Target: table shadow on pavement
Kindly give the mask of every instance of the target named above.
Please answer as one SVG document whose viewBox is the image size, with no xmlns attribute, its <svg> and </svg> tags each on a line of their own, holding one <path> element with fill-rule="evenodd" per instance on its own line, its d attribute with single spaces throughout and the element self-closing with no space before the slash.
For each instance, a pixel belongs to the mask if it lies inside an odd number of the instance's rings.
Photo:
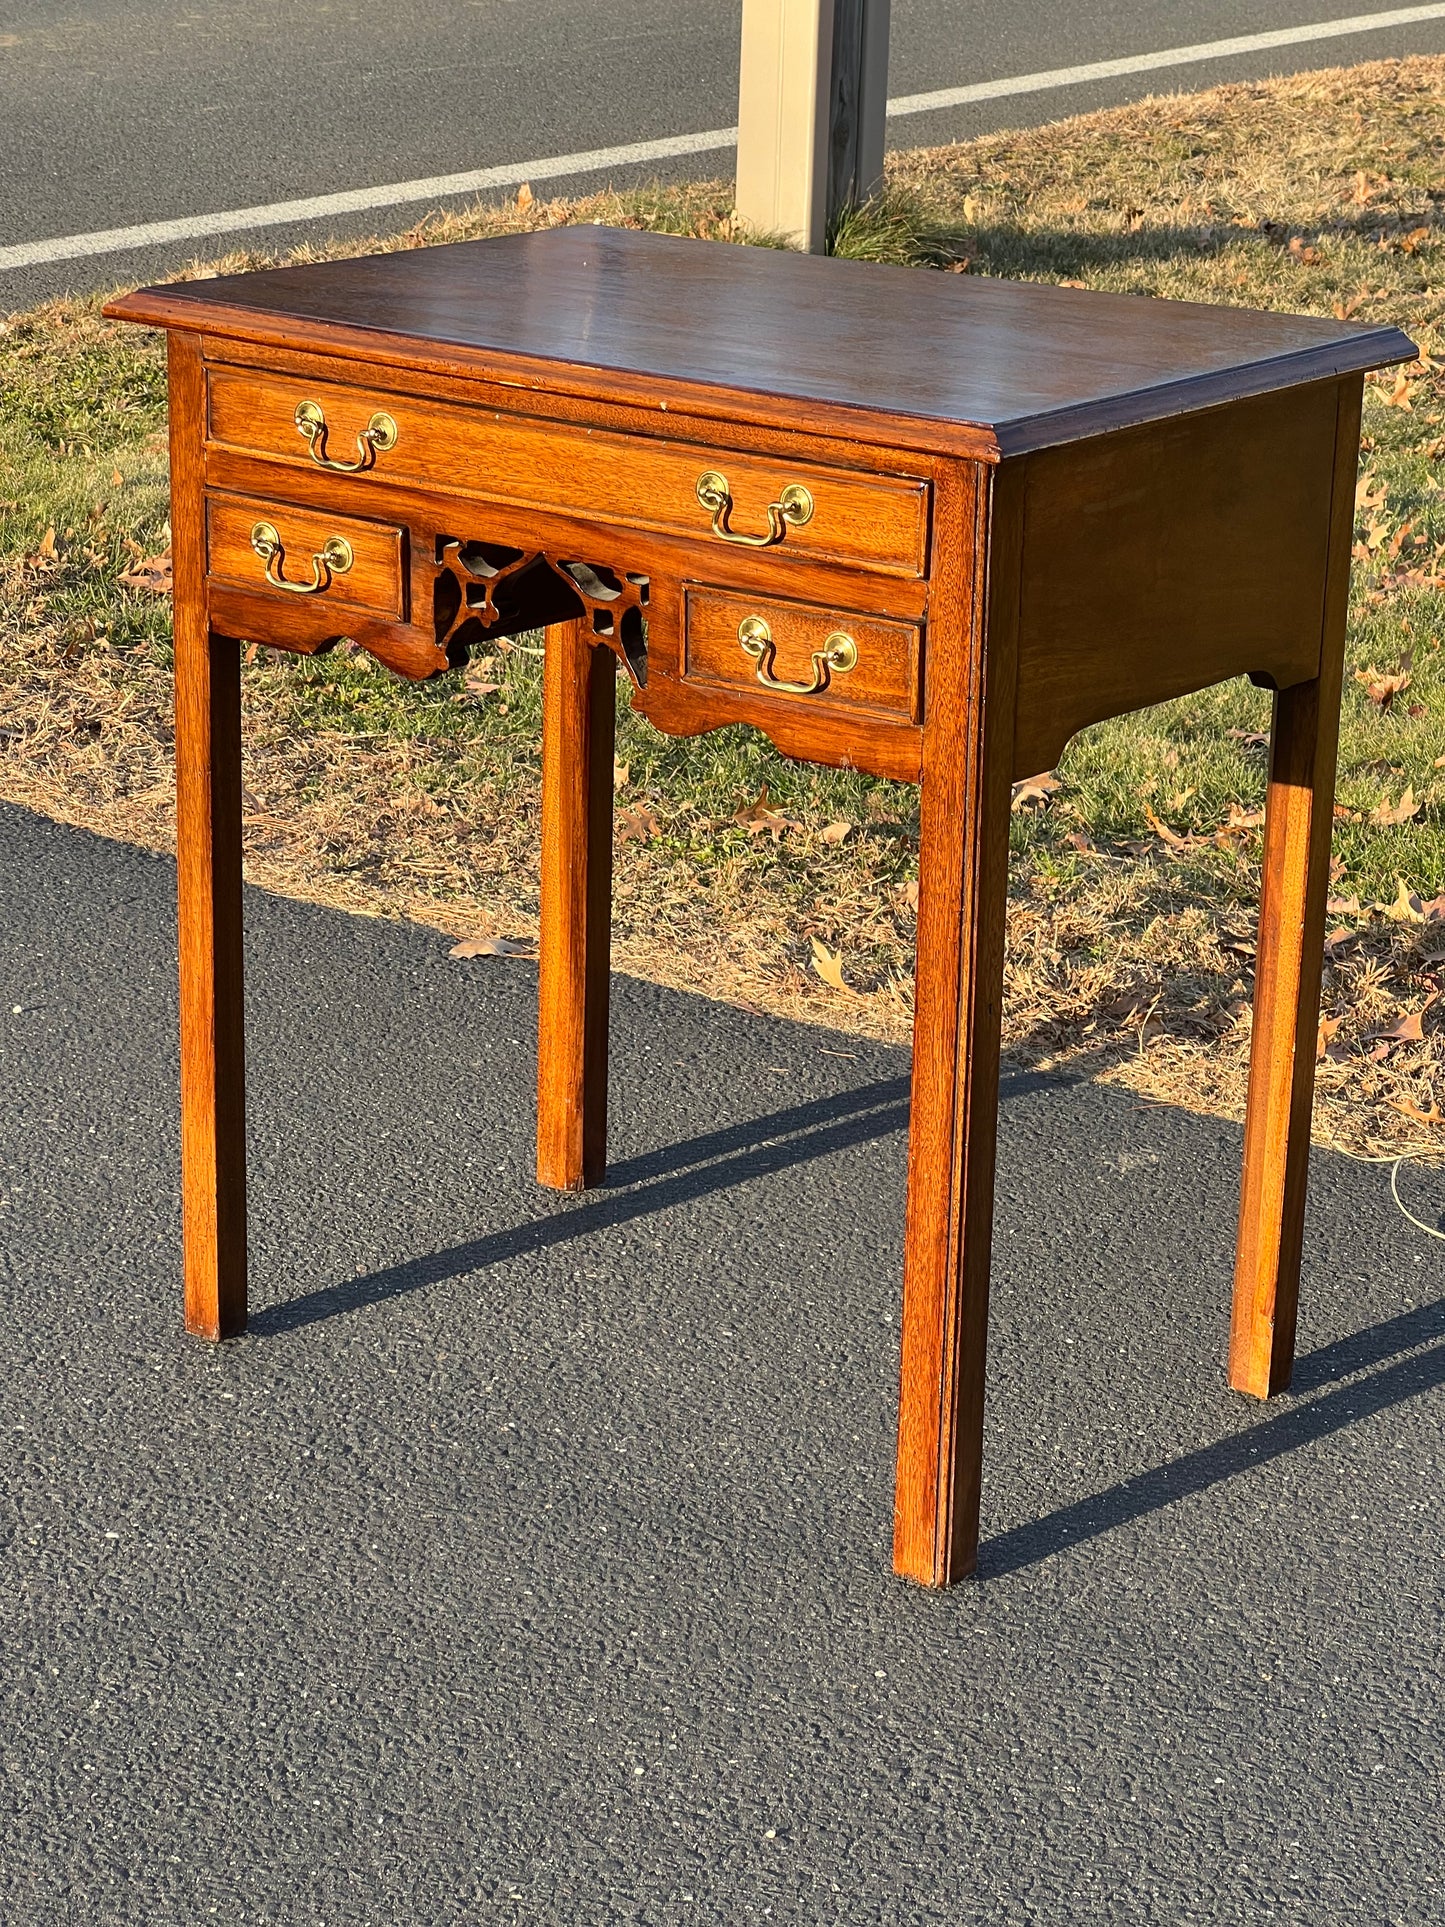
<svg viewBox="0 0 1445 1927">
<path fill-rule="evenodd" d="M 3 1390 L 0 1922 L 269 1921 L 386 1927 L 458 1922 L 1429 1921 L 1437 1918 L 1445 1301 L 1435 1249 L 1394 1211 L 1381 1171 L 1316 1154 L 1295 1391 L 1262 1407 L 1223 1385 L 1239 1131 L 1084 1081 L 1014 1072 L 1002 1104 L 981 1579 L 938 1597 L 893 1580 L 888 1555 L 907 1114 L 907 1054 L 624 979 L 616 983 L 610 1183 L 569 1199 L 531 1181 L 535 973 L 507 960 L 450 961 L 437 934 L 247 893 L 254 1325 L 242 1341 L 205 1349 L 178 1330 L 172 864 L 0 808 L 0 1380 Z"/>
</svg>

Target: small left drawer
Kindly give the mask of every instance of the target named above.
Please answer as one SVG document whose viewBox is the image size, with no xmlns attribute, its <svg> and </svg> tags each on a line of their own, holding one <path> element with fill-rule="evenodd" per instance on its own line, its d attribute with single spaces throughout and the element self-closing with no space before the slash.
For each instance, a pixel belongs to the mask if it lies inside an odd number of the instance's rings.
<svg viewBox="0 0 1445 1927">
<path fill-rule="evenodd" d="M 235 495 L 213 494 L 207 500 L 208 575 L 214 582 L 247 590 L 362 609 L 389 618 L 405 617 L 405 531 L 396 526 Z"/>
</svg>

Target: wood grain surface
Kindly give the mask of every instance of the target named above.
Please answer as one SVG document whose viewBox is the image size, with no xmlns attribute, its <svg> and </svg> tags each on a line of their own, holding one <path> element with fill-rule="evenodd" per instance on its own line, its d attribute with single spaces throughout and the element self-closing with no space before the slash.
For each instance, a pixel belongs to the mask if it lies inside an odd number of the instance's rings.
<svg viewBox="0 0 1445 1927">
<path fill-rule="evenodd" d="M 363 610 L 384 618 L 401 619 L 406 613 L 405 528 L 323 510 L 313 510 L 279 501 L 212 493 L 206 503 L 208 565 L 212 581 L 280 600 Z M 339 573 L 317 566 L 326 542 L 336 537 L 344 538 L 352 552 L 351 568 Z M 262 521 L 274 528 L 284 548 L 281 557 L 267 560 L 253 547 L 252 532 Z M 267 579 L 268 566 L 281 580 L 296 586 L 288 592 Z M 312 595 L 298 593 L 320 573 L 322 586 Z"/>
<path fill-rule="evenodd" d="M 293 420 L 298 402 L 315 401 L 336 429 L 331 446 L 354 457 L 356 439 L 375 411 L 387 411 L 397 425 L 397 441 L 356 478 L 358 495 L 372 479 L 455 492 L 525 508 L 540 508 L 698 537 L 724 552 L 733 545 L 711 534 L 711 514 L 698 500 L 696 485 L 703 472 L 721 472 L 734 499 L 731 526 L 744 537 L 769 531 L 768 508 L 790 484 L 803 484 L 812 495 L 812 515 L 802 526 L 785 526 L 775 554 L 839 560 L 908 575 L 924 572 L 928 492 L 924 481 L 825 466 L 808 449 L 795 449 L 788 460 L 662 438 L 619 434 L 595 425 L 550 421 L 516 412 L 470 408 L 384 391 L 218 368 L 210 376 L 210 445 L 259 454 L 299 468 L 318 468 Z"/>
<path fill-rule="evenodd" d="M 930 635 L 930 692 L 922 785 L 918 928 L 894 1544 L 894 1569 L 928 1586 L 945 1586 L 973 1570 L 977 1549 L 1001 1018 L 1021 523 L 1017 469 L 986 470 L 962 466 L 937 499 L 940 573 Z"/>
<path fill-rule="evenodd" d="M 610 649 L 591 642 L 586 625 L 577 620 L 546 629 L 544 674 L 537 1176 L 548 1187 L 572 1190 L 600 1182 L 605 1172 L 611 899 L 614 722 L 617 661 Z"/>
<path fill-rule="evenodd" d="M 1092 723 L 1250 672 L 1282 687 L 1315 677 L 1320 659 L 1320 604 L 1329 538 L 1338 384 L 1325 381 L 1027 457 L 1015 773 L 1020 778 L 1054 766 L 1070 736 Z"/>
<path fill-rule="evenodd" d="M 1362 392 L 1359 378 L 1339 384 L 1329 556 L 1322 615 L 1320 674 L 1278 694 L 1274 702 L 1240 1215 L 1230 1345 L 1230 1383 L 1261 1398 L 1288 1387 L 1292 1375 L 1306 1196 L 1344 652 Z"/>
<path fill-rule="evenodd" d="M 752 690 L 758 688 L 758 663 L 741 648 L 739 626 L 751 619 L 765 620 L 775 650 L 766 672 L 777 680 L 814 684 L 820 675 L 814 659 L 835 633 L 850 636 L 857 650 L 857 664 L 845 673 L 828 673 L 826 687 L 817 694 L 796 693 L 786 700 L 815 707 L 870 711 L 908 723 L 918 718 L 921 653 L 920 631 L 914 626 L 880 621 L 844 608 L 830 608 L 773 598 L 731 594 L 723 590 L 690 584 L 684 590 L 684 673 L 689 680 Z"/>
<path fill-rule="evenodd" d="M 234 642 L 210 634 L 207 612 L 202 446 L 203 372 L 196 337 L 177 333 L 169 342 L 171 505 L 175 623 L 175 713 L 181 1076 L 181 1145 L 186 1329 L 216 1340 L 245 1330 L 247 1312 L 239 650 Z"/>
<path fill-rule="evenodd" d="M 888 417 L 929 424 L 925 445 L 941 452 L 1012 454 L 1411 356 L 1414 348 L 1396 329 L 853 262 L 600 227 L 582 226 L 138 290 L 109 305 L 110 316 L 294 348 L 322 348 L 478 372 L 515 382 L 661 406 L 684 399 L 702 412 L 827 430 L 847 415 L 859 440 L 890 439 Z"/>
</svg>

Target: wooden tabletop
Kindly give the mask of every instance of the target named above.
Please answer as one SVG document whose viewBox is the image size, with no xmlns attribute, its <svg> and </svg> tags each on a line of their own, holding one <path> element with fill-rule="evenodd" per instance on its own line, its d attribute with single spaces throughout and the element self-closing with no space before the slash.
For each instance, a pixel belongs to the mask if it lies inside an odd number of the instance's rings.
<svg viewBox="0 0 1445 1927">
<path fill-rule="evenodd" d="M 1414 345 L 1396 328 L 847 261 L 593 226 L 568 228 L 142 289 L 110 305 L 109 315 L 263 344 L 336 350 L 653 407 L 673 405 L 744 420 L 797 426 L 809 403 L 827 428 L 841 411 L 852 435 L 990 456 L 1014 454 L 1255 394 L 1411 358 Z"/>
</svg>

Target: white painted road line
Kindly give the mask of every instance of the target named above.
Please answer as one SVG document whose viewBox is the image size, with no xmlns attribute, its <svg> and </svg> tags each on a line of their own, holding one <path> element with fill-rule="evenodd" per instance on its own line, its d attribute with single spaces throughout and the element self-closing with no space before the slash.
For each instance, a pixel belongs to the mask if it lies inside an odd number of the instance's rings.
<svg viewBox="0 0 1445 1927">
<path fill-rule="evenodd" d="M 505 165 L 424 179 L 113 229 L 0 248 L 0 272 L 91 255 L 132 250 L 178 240 L 186 240 L 477 193 L 486 190 L 733 147 L 737 138 L 735 127 Z"/>
<path fill-rule="evenodd" d="M 891 99 L 888 104 L 889 117 L 912 114 L 1151 71 L 1199 63 L 1445 18 L 1445 5 L 1430 4 L 1355 15 L 1289 28 L 1279 29 L 1005 79 Z"/>
<path fill-rule="evenodd" d="M 723 151 L 736 145 L 737 129 L 732 127 L 496 166 L 466 172 L 0 247 L 0 273 L 73 259 L 418 203 L 696 154 Z M 1445 19 L 1445 0 L 1440 3 L 1391 9 L 890 99 L 889 117 L 903 117 L 1012 96 L 1051 91 L 1092 82 Z"/>
</svg>

